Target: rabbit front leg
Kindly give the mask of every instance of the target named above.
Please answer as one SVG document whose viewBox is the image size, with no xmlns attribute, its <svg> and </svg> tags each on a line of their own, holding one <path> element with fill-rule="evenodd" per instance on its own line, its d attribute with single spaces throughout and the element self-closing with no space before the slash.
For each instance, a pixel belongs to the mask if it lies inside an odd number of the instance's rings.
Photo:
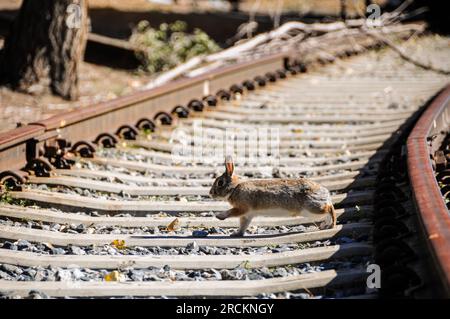
<svg viewBox="0 0 450 319">
<path fill-rule="evenodd" d="M 242 237 L 245 233 L 246 229 L 247 229 L 251 222 L 253 217 L 251 216 L 241 216 L 240 219 L 240 226 L 238 230 L 230 235 L 232 237 Z"/>
<path fill-rule="evenodd" d="M 220 220 L 224 220 L 231 216 L 231 209 L 226 211 L 225 211 L 215 214 L 215 217 L 219 219 Z"/>
<path fill-rule="evenodd" d="M 245 213 L 246 211 L 242 209 L 234 207 L 226 211 L 222 212 L 216 214 L 215 217 L 221 220 L 224 220 L 230 217 L 239 216 Z"/>
</svg>

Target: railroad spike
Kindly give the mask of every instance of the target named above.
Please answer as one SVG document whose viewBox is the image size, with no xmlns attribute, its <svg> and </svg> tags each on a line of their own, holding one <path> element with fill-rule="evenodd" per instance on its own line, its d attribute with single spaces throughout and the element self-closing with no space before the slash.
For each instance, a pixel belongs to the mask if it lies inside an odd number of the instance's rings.
<svg viewBox="0 0 450 319">
<path fill-rule="evenodd" d="M 204 108 L 204 105 L 202 101 L 195 99 L 193 100 L 191 100 L 188 104 L 188 108 L 192 109 L 196 112 L 202 112 Z"/>
<path fill-rule="evenodd" d="M 243 94 L 244 90 L 243 92 L 243 87 L 240 85 L 234 84 L 230 87 L 229 91 L 233 93 L 234 94 L 238 94 L 236 93 Z"/>
<path fill-rule="evenodd" d="M 138 131 L 133 127 L 129 125 L 123 125 L 116 131 L 116 135 L 120 137 L 121 138 L 128 140 L 135 140 L 137 135 L 138 135 Z"/>
<path fill-rule="evenodd" d="M 286 70 L 279 69 L 281 70 L 277 70 L 276 73 L 277 77 L 281 79 L 286 79 L 287 77 Z"/>
<path fill-rule="evenodd" d="M 256 88 L 254 82 L 250 80 L 247 80 L 242 83 L 242 85 L 249 91 L 254 91 Z"/>
<path fill-rule="evenodd" d="M 228 91 L 221 89 L 223 90 L 219 90 L 216 94 L 216 97 L 221 100 L 224 100 L 229 101 L 231 99 L 231 95 Z"/>
<path fill-rule="evenodd" d="M 268 79 L 266 80 L 273 83 L 277 81 L 277 77 L 275 73 L 271 72 L 269 72 L 265 74 L 265 78 Z"/>
<path fill-rule="evenodd" d="M 23 171 L 4 171 L 0 173 L 0 188 L 3 184 L 8 190 L 18 191 L 22 190 L 22 185 L 26 182 L 28 175 L 29 174 Z"/>
<path fill-rule="evenodd" d="M 203 100 L 206 104 L 207 103 L 208 106 L 211 107 L 217 106 L 218 102 L 217 97 L 213 95 L 208 95 L 203 98 Z"/>
<path fill-rule="evenodd" d="M 374 261 L 381 266 L 384 267 L 390 266 L 396 264 L 402 264 L 409 261 L 414 260 L 417 256 L 411 247 L 401 239 L 391 238 L 387 238 L 378 242 L 375 247 L 374 257 Z"/>
<path fill-rule="evenodd" d="M 155 131 L 156 126 L 152 120 L 145 118 L 141 118 L 143 119 L 138 120 L 135 126 L 138 130 L 153 132 Z"/>
<path fill-rule="evenodd" d="M 177 105 L 179 106 L 175 106 L 171 112 L 172 114 L 176 114 L 179 118 L 188 118 L 190 113 L 189 109 L 181 105 Z"/>
<path fill-rule="evenodd" d="M 408 267 L 404 266 L 398 266 L 396 265 L 383 270 L 381 277 L 381 288 L 380 292 L 382 297 L 396 297 L 405 296 L 408 290 L 421 284 L 422 282 L 420 278 L 415 271 Z"/>
<path fill-rule="evenodd" d="M 266 86 L 266 82 L 267 82 L 265 78 L 261 76 L 256 76 L 254 79 L 254 81 L 259 85 L 257 86 L 262 87 Z"/>
<path fill-rule="evenodd" d="M 92 143 L 88 141 L 78 141 L 72 146 L 71 151 L 71 152 L 84 158 L 93 158 L 96 151 L 96 146 Z"/>
<path fill-rule="evenodd" d="M 95 144 L 100 145 L 101 145 L 106 148 L 113 148 L 118 142 L 117 138 L 111 134 L 109 133 L 102 133 L 101 135 L 100 133 L 94 141 Z"/>
<path fill-rule="evenodd" d="M 171 115 L 166 112 L 161 111 L 161 112 L 156 113 L 156 114 L 154 117 L 154 121 L 158 123 L 158 122 L 162 124 L 163 125 L 169 126 L 172 125 L 173 121 L 173 119 Z"/>
<path fill-rule="evenodd" d="M 374 242 L 384 239 L 391 238 L 397 238 L 402 235 L 410 233 L 409 229 L 404 223 L 399 220 L 392 217 L 385 217 L 377 220 L 374 225 Z"/>
</svg>

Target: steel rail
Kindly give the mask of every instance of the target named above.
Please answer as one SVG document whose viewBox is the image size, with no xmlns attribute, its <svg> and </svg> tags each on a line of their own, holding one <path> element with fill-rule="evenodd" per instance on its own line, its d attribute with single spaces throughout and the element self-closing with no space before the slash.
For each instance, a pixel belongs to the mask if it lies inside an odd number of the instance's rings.
<svg viewBox="0 0 450 319">
<path fill-rule="evenodd" d="M 429 154 L 433 152 L 429 142 L 429 138 L 442 130 L 447 130 L 450 125 L 450 84 L 437 96 L 417 122 L 407 141 L 407 154 L 408 172 L 413 195 L 413 199 L 424 231 L 426 235 L 426 240 L 435 261 L 433 264 L 436 266 L 448 297 L 450 295 L 450 215 L 445 203 L 435 176 Z M 434 141 L 434 145 L 440 145 L 439 141 Z"/>
</svg>

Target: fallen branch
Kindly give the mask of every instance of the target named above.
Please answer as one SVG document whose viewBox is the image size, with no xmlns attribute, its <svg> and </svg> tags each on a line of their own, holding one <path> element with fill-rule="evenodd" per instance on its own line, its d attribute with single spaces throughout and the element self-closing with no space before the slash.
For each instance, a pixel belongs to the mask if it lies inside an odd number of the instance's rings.
<svg viewBox="0 0 450 319">
<path fill-rule="evenodd" d="M 204 63 L 206 56 L 197 56 L 182 64 L 166 72 L 159 76 L 144 87 L 144 89 L 151 89 L 160 86 L 185 73 L 199 65 Z"/>
<path fill-rule="evenodd" d="M 144 87 L 144 89 L 154 88 L 185 74 L 189 76 L 198 75 L 214 68 L 215 66 L 219 66 L 246 58 L 250 55 L 255 55 L 270 52 L 282 52 L 297 47 L 307 39 L 314 44 L 314 38 L 319 39 L 322 37 L 325 39 L 329 37 L 333 38 L 341 36 L 348 37 L 352 30 L 359 32 L 367 27 L 367 19 L 352 19 L 344 22 L 322 23 L 307 24 L 300 22 L 288 22 L 276 29 L 269 32 L 258 35 L 253 38 L 243 41 L 232 47 L 211 55 L 195 57 L 169 71 L 158 76 L 154 80 Z M 396 21 L 402 19 L 404 9 L 408 6 L 409 1 L 407 1 L 391 13 L 385 13 L 379 18 L 384 29 L 391 26 L 392 21 Z M 381 28 L 371 30 L 371 34 L 377 34 Z M 414 29 L 414 27 L 409 26 L 405 28 L 410 28 Z"/>
<path fill-rule="evenodd" d="M 365 20 L 361 19 L 356 20 L 350 20 L 346 23 L 340 22 L 325 24 L 307 24 L 300 22 L 289 22 L 274 30 L 266 33 L 261 34 L 253 38 L 238 45 L 211 55 L 195 57 L 173 69 L 159 76 L 146 86 L 143 88 L 147 89 L 155 87 L 163 84 L 204 63 L 212 63 L 221 60 L 227 60 L 236 58 L 244 52 L 251 50 L 260 45 L 287 34 L 293 31 L 307 33 L 317 33 L 319 34 L 346 29 L 350 27 L 359 27 L 364 25 Z"/>
</svg>

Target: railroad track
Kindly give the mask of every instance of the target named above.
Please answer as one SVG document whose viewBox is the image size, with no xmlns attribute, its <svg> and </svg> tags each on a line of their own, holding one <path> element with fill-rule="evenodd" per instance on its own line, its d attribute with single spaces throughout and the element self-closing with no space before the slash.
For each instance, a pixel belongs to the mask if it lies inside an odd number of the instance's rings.
<svg viewBox="0 0 450 319">
<path fill-rule="evenodd" d="M 194 80 L 178 82 L 165 87 L 100 105 L 96 108 L 63 115 L 26 126 L 0 138 L 3 172 L 0 177 L 5 186 L 0 207 L 0 291 L 6 296 L 39 297 L 249 297 L 272 298 L 377 298 L 376 290 L 367 288 L 368 265 L 375 263 L 384 268 L 381 292 L 388 296 L 426 296 L 433 293 L 426 276 L 426 260 L 415 257 L 422 252 L 435 254 L 413 235 L 420 229 L 415 212 L 416 197 L 410 195 L 404 145 L 412 127 L 429 100 L 448 82 L 449 78 L 401 62 L 392 51 L 372 52 L 306 70 L 304 64 L 289 62 L 283 54 L 229 68 L 216 74 Z M 256 217 L 244 238 L 230 238 L 229 234 L 238 226 L 238 220 L 217 220 L 213 214 L 230 208 L 227 203 L 212 200 L 208 194 L 214 178 L 223 172 L 222 161 L 205 161 L 205 154 L 192 158 L 196 146 L 206 140 L 198 134 L 199 126 L 211 133 L 223 134 L 227 129 L 238 135 L 264 129 L 275 130 L 277 157 L 260 157 L 259 162 L 237 161 L 236 172 L 246 178 L 291 177 L 306 176 L 324 185 L 331 191 L 338 218 L 338 227 L 320 231 L 314 218 Z M 258 145 L 237 137 L 232 150 L 246 154 L 259 150 Z M 223 140 L 207 138 L 206 148 L 221 148 Z M 192 98 L 231 86 L 230 90 L 222 91 L 201 101 Z M 265 75 L 236 86 L 252 76 Z M 26 167 L 28 174 L 16 169 Z"/>
</svg>

